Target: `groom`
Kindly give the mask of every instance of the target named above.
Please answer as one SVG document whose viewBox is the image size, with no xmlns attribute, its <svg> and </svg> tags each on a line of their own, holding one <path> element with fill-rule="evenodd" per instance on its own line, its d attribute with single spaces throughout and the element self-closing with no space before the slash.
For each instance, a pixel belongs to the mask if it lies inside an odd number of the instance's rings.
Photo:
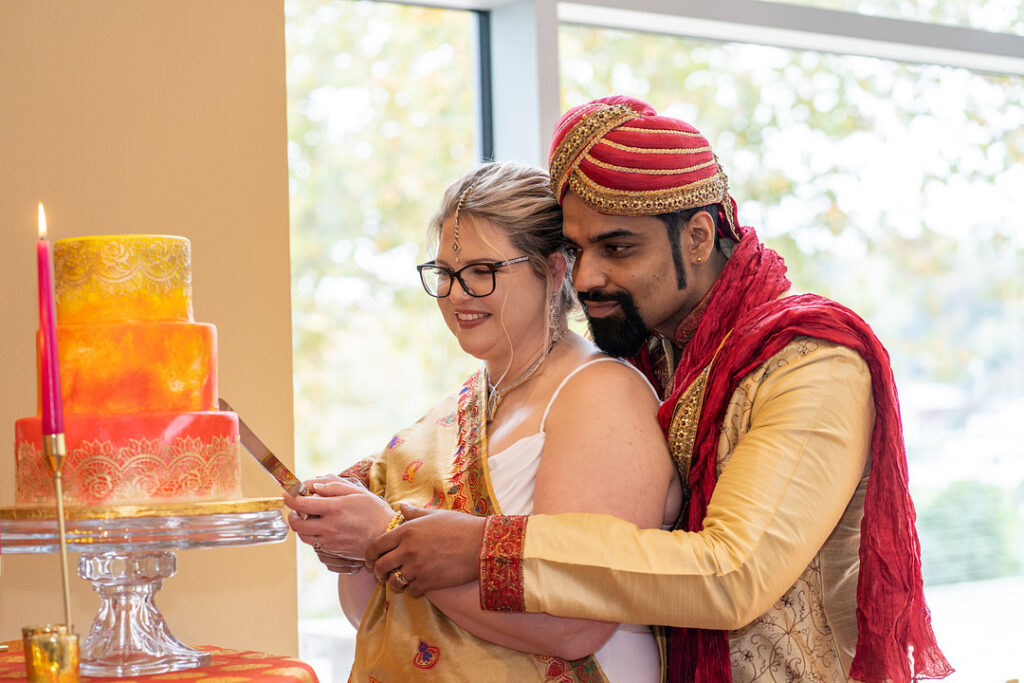
<svg viewBox="0 0 1024 683">
<path fill-rule="evenodd" d="M 400 566 L 412 595 L 479 579 L 483 608 L 668 626 L 666 642 L 669 681 L 751 681 L 772 671 L 773 679 L 899 681 L 946 676 L 951 670 L 934 640 L 923 595 L 919 551 L 895 389 L 887 353 L 864 321 L 851 311 L 818 295 L 783 296 L 789 286 L 782 257 L 762 244 L 752 228 L 741 226 L 725 175 L 705 138 L 688 123 L 659 115 L 645 102 L 612 96 L 570 109 L 558 123 L 549 155 L 552 188 L 563 207 L 565 237 L 576 258 L 572 276 L 597 344 L 609 353 L 628 358 L 645 373 L 665 399 L 658 414 L 687 497 L 674 531 L 642 530 L 614 517 L 582 514 L 483 517 L 406 509 L 407 522 L 373 542 L 366 561 L 382 579 Z"/>
</svg>

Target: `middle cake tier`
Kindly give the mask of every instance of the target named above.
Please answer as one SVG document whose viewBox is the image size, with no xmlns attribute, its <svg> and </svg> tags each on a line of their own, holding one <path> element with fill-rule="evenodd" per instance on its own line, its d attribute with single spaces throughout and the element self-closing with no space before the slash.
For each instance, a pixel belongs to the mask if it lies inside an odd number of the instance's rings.
<svg viewBox="0 0 1024 683">
<path fill-rule="evenodd" d="M 57 332 L 64 412 L 74 414 L 118 414 L 147 412 L 208 411 L 217 409 L 217 338 L 215 325 L 189 322 L 129 323 L 58 325 Z"/>
</svg>

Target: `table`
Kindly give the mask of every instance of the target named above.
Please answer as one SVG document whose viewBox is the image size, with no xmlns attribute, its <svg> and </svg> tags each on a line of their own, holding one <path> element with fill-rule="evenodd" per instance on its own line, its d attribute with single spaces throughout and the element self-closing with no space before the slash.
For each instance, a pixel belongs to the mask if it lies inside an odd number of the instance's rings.
<svg viewBox="0 0 1024 683">
<path fill-rule="evenodd" d="M 297 659 L 252 651 L 226 649 L 207 645 L 200 645 L 195 648 L 209 655 L 211 661 L 208 665 L 180 672 L 135 676 L 131 679 L 140 683 L 174 681 L 185 683 L 319 683 L 316 674 L 309 665 Z M 0 654 L 0 683 L 20 683 L 26 681 L 22 640 L 7 642 L 11 650 Z M 125 678 L 91 677 L 82 675 L 81 680 L 96 683 L 125 683 Z"/>
<path fill-rule="evenodd" d="M 67 551 L 82 554 L 77 563 L 80 577 L 91 582 L 101 598 L 101 606 L 81 647 L 81 674 L 96 677 L 134 678 L 208 666 L 212 655 L 183 644 L 174 637 L 152 599 L 163 583 L 177 571 L 175 549 L 220 547 L 283 542 L 289 529 L 281 512 L 283 505 L 281 498 L 261 498 L 232 501 L 105 507 L 70 507 L 65 509 Z M 4 553 L 53 553 L 59 550 L 59 536 L 54 508 L 15 506 L 0 508 L 0 531 Z"/>
</svg>

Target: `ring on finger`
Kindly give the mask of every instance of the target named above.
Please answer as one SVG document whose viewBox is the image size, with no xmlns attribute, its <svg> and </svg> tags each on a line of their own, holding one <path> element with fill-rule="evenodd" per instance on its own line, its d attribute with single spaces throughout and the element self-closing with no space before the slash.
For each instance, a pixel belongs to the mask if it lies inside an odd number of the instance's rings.
<svg viewBox="0 0 1024 683">
<path fill-rule="evenodd" d="M 320 536 L 316 534 L 313 538 L 313 542 L 312 546 L 314 550 L 319 551 L 323 549 L 320 543 Z"/>
<path fill-rule="evenodd" d="M 398 569 L 392 572 L 392 576 L 396 581 L 399 585 L 403 589 L 409 585 L 410 581 L 409 579 L 405 577 L 401 570 L 402 569 Z"/>
</svg>

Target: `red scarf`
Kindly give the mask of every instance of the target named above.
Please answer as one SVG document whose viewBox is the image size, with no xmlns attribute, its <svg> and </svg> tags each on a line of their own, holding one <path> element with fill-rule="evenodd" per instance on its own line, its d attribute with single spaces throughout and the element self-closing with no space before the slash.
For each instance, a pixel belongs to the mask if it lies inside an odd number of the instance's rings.
<svg viewBox="0 0 1024 683">
<path fill-rule="evenodd" d="M 688 477 L 691 494 L 680 528 L 691 531 L 700 531 L 716 483 L 717 447 L 721 424 L 730 398 L 741 380 L 798 336 L 809 336 L 849 347 L 861 355 L 870 369 L 876 414 L 871 443 L 871 467 L 862 522 L 857 600 L 858 640 L 850 677 L 867 683 L 898 682 L 947 676 L 952 670 L 935 642 L 923 594 L 919 541 L 914 525 L 916 514 L 908 492 L 906 459 L 897 396 L 887 352 L 863 320 L 845 307 L 813 294 L 777 299 L 789 286 L 785 264 L 777 253 L 763 246 L 749 227 L 715 283 L 706 310 L 676 369 L 672 394 L 659 411 L 659 421 L 667 434 L 678 398 L 719 351 L 709 375 Z M 669 682 L 718 683 L 732 681 L 727 632 L 675 627 L 669 633 Z M 913 672 L 908 662 L 913 651 Z"/>
</svg>

